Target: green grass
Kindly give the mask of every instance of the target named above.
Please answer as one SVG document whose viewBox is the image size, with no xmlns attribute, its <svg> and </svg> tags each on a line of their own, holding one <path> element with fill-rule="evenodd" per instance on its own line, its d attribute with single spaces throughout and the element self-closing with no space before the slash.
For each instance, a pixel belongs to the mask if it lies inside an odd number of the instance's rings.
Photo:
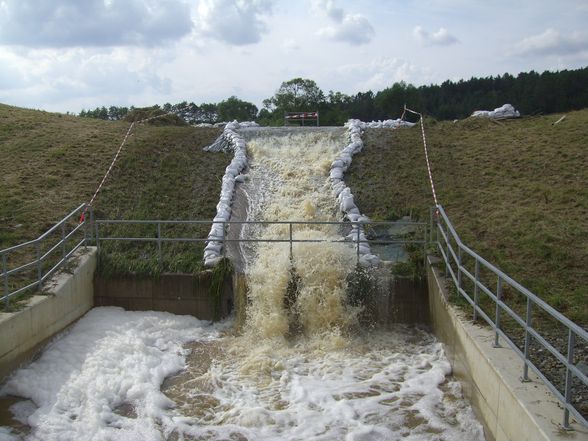
<svg viewBox="0 0 588 441">
<path fill-rule="evenodd" d="M 0 105 L 0 249 L 36 238 L 81 203 L 89 201 L 111 162 L 129 126 L 129 122 L 113 122 L 69 116 Z M 230 155 L 205 153 L 201 149 L 212 142 L 221 133 L 221 129 L 139 124 L 133 133 L 94 204 L 97 216 L 103 219 L 211 219 L 215 216 L 223 170 L 231 159 Z M 163 271 L 193 272 L 201 267 L 202 245 L 164 245 L 164 266 L 155 264 L 148 245 L 113 244 L 104 248 L 111 251 L 102 268 L 108 274 L 134 272 L 142 274 Z M 168 227 L 167 234 L 205 237 L 209 226 L 193 227 Z M 153 236 L 153 232 L 127 228 L 109 232 Z"/>
<path fill-rule="evenodd" d="M 456 122 L 425 121 L 432 171 L 439 199 L 463 241 L 477 252 L 576 322 L 588 326 L 588 155 L 586 150 L 588 135 L 588 110 L 569 113 L 565 121 L 555 126 L 551 125 L 562 115 L 553 115 L 504 121 L 497 123 L 481 119 L 468 119 Z M 390 219 L 409 214 L 418 219 L 427 220 L 433 202 L 426 169 L 420 127 L 394 131 L 368 129 L 364 136 L 365 151 L 355 157 L 346 177 L 361 210 L 375 219 Z"/>
</svg>

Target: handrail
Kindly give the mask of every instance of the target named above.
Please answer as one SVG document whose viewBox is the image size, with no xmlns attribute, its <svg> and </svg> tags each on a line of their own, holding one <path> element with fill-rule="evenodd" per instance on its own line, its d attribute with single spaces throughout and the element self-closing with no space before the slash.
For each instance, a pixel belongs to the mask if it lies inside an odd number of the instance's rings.
<svg viewBox="0 0 588 441">
<path fill-rule="evenodd" d="M 45 232 L 35 239 L 0 250 L 0 302 L 4 302 L 7 310 L 10 306 L 10 300 L 16 296 L 36 288 L 40 289 L 45 281 L 56 271 L 63 267 L 74 253 L 82 246 L 87 246 L 90 238 L 87 234 L 87 228 L 93 216 L 86 217 L 80 224 L 78 216 L 86 210 L 92 210 L 85 204 L 81 204 Z M 25 250 L 28 246 L 31 250 L 31 254 L 37 254 L 33 257 L 23 257 L 27 262 L 16 263 L 13 268 L 9 268 L 8 260 L 11 254 L 20 250 Z M 37 269 L 34 282 L 32 277 L 16 280 L 22 285 L 11 289 L 10 280 L 18 274 L 33 270 Z M 44 264 L 55 255 L 61 256 L 48 272 L 44 268 Z M 83 229 L 83 239 L 72 241 L 73 236 Z M 75 222 L 75 227 L 67 228 L 67 222 Z M 51 239 L 52 234 L 59 234 L 59 239 Z M 42 252 L 42 247 L 46 245 L 47 251 Z"/>
<path fill-rule="evenodd" d="M 549 305 L 543 300 L 464 244 L 457 233 L 441 204 L 434 208 L 437 212 L 436 225 L 436 246 L 445 264 L 446 275 L 450 277 L 458 293 L 473 307 L 474 317 L 482 317 L 495 333 L 495 346 L 499 346 L 499 339 L 504 340 L 522 360 L 523 366 L 522 381 L 529 381 L 527 369 L 531 368 L 560 402 L 564 410 L 562 427 L 567 430 L 571 429 L 570 418 L 572 414 L 580 424 L 588 428 L 588 421 L 573 404 L 574 392 L 572 386 L 573 377 L 588 387 L 588 377 L 573 362 L 576 336 L 588 343 L 588 332 Z M 531 324 L 533 306 L 538 307 L 562 325 L 567 331 L 567 354 L 563 354 L 556 348 L 535 328 Z M 550 353 L 565 369 L 564 391 L 560 391 L 554 383 L 547 378 L 547 374 L 531 361 L 528 352 L 530 337 Z M 502 300 L 501 293 L 505 283 L 523 296 L 527 304 L 525 317 L 521 316 Z M 501 312 L 505 312 L 524 332 L 525 340 L 523 351 L 519 348 L 501 327 Z M 482 266 L 495 275 L 497 281 L 496 294 L 479 279 L 479 270 Z M 481 291 L 495 305 L 494 319 L 482 309 L 478 298 Z M 464 252 L 475 260 L 475 269 L 472 273 L 464 264 L 462 256 Z M 468 293 L 462 282 L 462 273 L 473 284 L 474 294 Z M 451 245 L 452 239 L 456 246 Z"/>
<path fill-rule="evenodd" d="M 588 333 L 572 321 L 563 315 L 525 287 L 479 255 L 461 241 L 454 228 L 441 205 L 436 208 L 438 208 L 441 215 L 446 223 L 449 227 L 453 237 L 460 248 L 468 253 L 472 257 L 476 259 L 493 272 L 497 274 L 500 274 L 501 278 L 511 286 L 533 300 L 533 303 L 539 306 L 545 311 L 557 318 L 567 327 L 572 328 L 577 333 L 581 335 L 583 333 L 588 340 Z"/>
</svg>

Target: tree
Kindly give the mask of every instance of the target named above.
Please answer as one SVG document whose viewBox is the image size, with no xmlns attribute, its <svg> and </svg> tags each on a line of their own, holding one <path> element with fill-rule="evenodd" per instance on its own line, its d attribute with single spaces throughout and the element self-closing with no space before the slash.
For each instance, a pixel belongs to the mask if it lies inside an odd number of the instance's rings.
<svg viewBox="0 0 588 441">
<path fill-rule="evenodd" d="M 258 109 L 254 104 L 241 100 L 234 96 L 231 97 L 217 104 L 218 114 L 219 121 L 231 121 L 235 120 L 242 121 L 253 121 L 257 118 Z"/>
<path fill-rule="evenodd" d="M 402 81 L 393 84 L 393 86 L 377 93 L 374 102 L 378 115 L 378 119 L 389 119 L 394 117 L 398 118 L 402 114 L 405 103 L 409 107 L 420 108 L 420 100 L 418 90 L 413 86 Z"/>
<path fill-rule="evenodd" d="M 313 80 L 298 78 L 293 79 L 282 83 L 280 87 L 277 91 L 274 96 L 263 101 L 264 107 L 274 112 L 311 111 L 317 110 L 325 101 L 325 97 L 322 91 Z"/>
</svg>

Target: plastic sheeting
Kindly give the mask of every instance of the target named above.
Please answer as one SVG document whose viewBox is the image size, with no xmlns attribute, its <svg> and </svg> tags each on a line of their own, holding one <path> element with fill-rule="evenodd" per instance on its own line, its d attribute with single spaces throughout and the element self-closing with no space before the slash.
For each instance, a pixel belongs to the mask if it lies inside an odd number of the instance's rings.
<svg viewBox="0 0 588 441">
<path fill-rule="evenodd" d="M 497 108 L 492 111 L 478 110 L 480 111 L 474 111 L 471 116 L 474 117 L 481 117 L 493 119 L 499 119 L 516 118 L 520 117 L 520 113 L 510 104 L 505 104 L 502 106 Z"/>
</svg>

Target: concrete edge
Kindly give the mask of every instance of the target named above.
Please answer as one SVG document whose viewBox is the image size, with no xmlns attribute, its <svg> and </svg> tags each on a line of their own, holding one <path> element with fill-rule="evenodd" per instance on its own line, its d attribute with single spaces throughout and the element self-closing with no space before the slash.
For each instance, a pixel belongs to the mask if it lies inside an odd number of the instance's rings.
<svg viewBox="0 0 588 441">
<path fill-rule="evenodd" d="M 97 251 L 95 247 L 88 247 L 87 251 L 81 248 L 71 257 L 71 262 L 76 265 L 73 271 L 65 270 L 58 271 L 54 276 L 45 283 L 43 295 L 33 295 L 22 310 L 11 313 L 0 313 L 0 382 L 21 365 L 31 360 L 38 351 L 59 332 L 63 330 L 81 317 L 93 307 L 93 278 L 97 261 Z"/>
<path fill-rule="evenodd" d="M 487 438 L 499 441 L 510 440 L 514 441 L 565 440 L 588 440 L 588 430 L 577 423 L 571 424 L 574 430 L 566 432 L 562 428 L 563 410 L 554 396 L 537 376 L 529 374 L 531 381 L 526 383 L 521 382 L 523 364 L 516 353 L 508 347 L 493 348 L 494 334 L 490 329 L 473 324 L 464 314 L 448 303 L 445 279 L 433 265 L 434 261 L 429 255 L 427 269 L 432 325 L 437 336 L 444 344 L 454 374 L 462 383 L 464 394 L 471 402 L 477 415 L 484 425 Z"/>
</svg>

